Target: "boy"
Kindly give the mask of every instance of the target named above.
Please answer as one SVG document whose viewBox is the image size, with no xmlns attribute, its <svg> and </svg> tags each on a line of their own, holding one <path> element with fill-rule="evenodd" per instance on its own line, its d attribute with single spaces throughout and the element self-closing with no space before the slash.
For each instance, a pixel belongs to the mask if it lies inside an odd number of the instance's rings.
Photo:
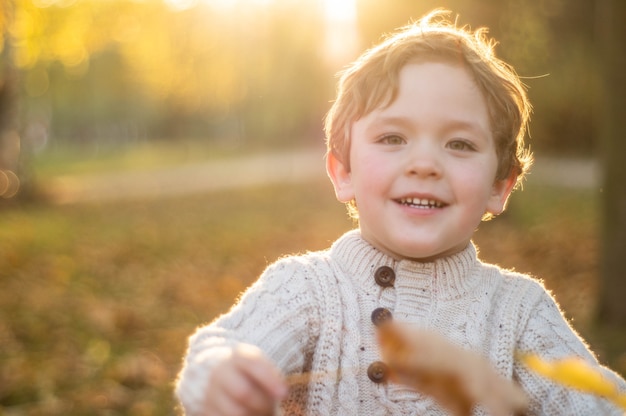
<svg viewBox="0 0 626 416">
<path fill-rule="evenodd" d="M 376 338 L 376 327 L 388 319 L 441 333 L 449 343 L 485 357 L 501 377 L 518 382 L 528 397 L 530 414 L 557 415 L 621 414 L 607 402 L 546 381 L 515 361 L 516 350 L 536 354 L 547 360 L 573 356 L 581 357 L 625 390 L 625 382 L 598 363 L 566 321 L 545 289 L 531 278 L 479 262 L 471 237 L 482 219 L 501 214 L 512 191 L 532 162 L 522 143 L 530 109 L 523 86 L 511 68 L 492 55 L 493 45 L 481 30 L 473 33 L 448 23 L 443 11 L 435 11 L 365 53 L 341 77 L 338 96 L 327 117 L 327 169 L 338 200 L 347 204 L 359 220 L 359 229 L 348 232 L 325 251 L 284 258 L 269 267 L 227 315 L 200 329 L 192 338 L 176 391 L 187 413 L 193 415 L 246 415 L 271 414 L 278 405 L 287 414 L 330 415 L 444 415 L 447 411 L 430 397 L 406 386 L 389 382 Z M 485 408 L 478 406 L 474 414 L 486 414 Z"/>
</svg>

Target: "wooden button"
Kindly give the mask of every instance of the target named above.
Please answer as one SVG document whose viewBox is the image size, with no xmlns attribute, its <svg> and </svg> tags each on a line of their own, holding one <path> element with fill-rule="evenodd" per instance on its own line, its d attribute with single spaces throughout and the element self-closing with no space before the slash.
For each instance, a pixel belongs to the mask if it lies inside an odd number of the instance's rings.
<svg viewBox="0 0 626 416">
<path fill-rule="evenodd" d="M 375 383 L 382 383 L 386 381 L 387 377 L 388 369 L 386 364 L 380 361 L 376 361 L 371 364 L 368 368 L 367 373 L 370 380 Z"/>
<path fill-rule="evenodd" d="M 394 270 L 390 267 L 386 266 L 382 266 L 376 270 L 375 275 L 375 280 L 378 285 L 382 287 L 390 287 L 394 285 L 395 279 L 395 274 Z"/>
<path fill-rule="evenodd" d="M 371 315 L 371 321 L 372 321 L 374 325 L 378 326 L 392 319 L 392 314 L 388 309 L 382 307 L 374 309 Z"/>
</svg>

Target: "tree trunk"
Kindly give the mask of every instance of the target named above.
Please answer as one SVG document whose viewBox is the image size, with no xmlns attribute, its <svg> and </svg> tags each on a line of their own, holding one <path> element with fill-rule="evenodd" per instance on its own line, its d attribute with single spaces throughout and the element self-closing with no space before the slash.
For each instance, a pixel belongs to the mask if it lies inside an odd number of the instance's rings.
<svg viewBox="0 0 626 416">
<path fill-rule="evenodd" d="M 598 32 L 598 47 L 603 85 L 600 107 L 599 134 L 601 138 L 604 173 L 602 212 L 602 242 L 601 281 L 598 306 L 598 323 L 616 328 L 626 328 L 626 69 L 626 26 L 623 21 L 626 16 L 626 0 L 598 0 L 598 18 L 597 22 Z"/>
</svg>

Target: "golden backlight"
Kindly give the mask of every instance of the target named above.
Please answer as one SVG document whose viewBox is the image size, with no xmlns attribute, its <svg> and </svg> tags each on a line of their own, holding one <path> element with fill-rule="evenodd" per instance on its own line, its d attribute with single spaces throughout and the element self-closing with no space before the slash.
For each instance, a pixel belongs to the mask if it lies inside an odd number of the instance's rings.
<svg viewBox="0 0 626 416">
<path fill-rule="evenodd" d="M 339 65 L 341 66 L 352 59 L 358 49 L 357 14 L 357 4 L 356 0 L 323 0 L 326 29 L 325 34 L 325 48 L 330 65 Z"/>
</svg>

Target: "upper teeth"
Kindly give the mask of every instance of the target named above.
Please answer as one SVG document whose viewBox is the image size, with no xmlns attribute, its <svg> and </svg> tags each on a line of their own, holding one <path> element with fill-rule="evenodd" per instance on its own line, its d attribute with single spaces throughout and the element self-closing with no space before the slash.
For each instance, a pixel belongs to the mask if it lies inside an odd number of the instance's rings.
<svg viewBox="0 0 626 416">
<path fill-rule="evenodd" d="M 438 201 L 430 199 L 412 198 L 403 198 L 399 201 L 403 204 L 419 206 L 430 207 L 441 207 L 442 203 Z"/>
</svg>

